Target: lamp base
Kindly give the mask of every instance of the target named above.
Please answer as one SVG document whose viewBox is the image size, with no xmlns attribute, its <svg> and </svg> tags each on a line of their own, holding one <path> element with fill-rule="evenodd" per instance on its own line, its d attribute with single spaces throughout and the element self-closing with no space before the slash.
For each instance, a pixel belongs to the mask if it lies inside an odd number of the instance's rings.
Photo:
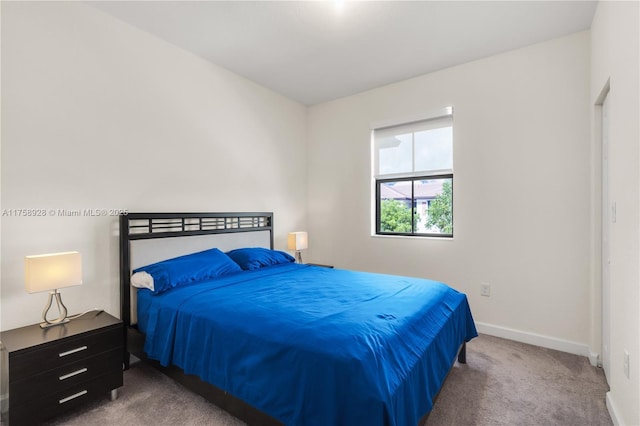
<svg viewBox="0 0 640 426">
<path fill-rule="evenodd" d="M 43 318 L 44 322 L 40 323 L 40 327 L 44 329 L 54 326 L 64 324 L 70 321 L 67 317 L 67 310 L 66 306 L 62 302 L 61 297 L 61 293 L 57 289 L 53 289 L 55 290 L 50 291 L 48 301 L 43 311 Z M 59 317 L 54 320 L 48 320 L 47 315 L 52 306 L 53 299 L 55 295 L 56 302 L 58 309 L 59 313 Z"/>
<path fill-rule="evenodd" d="M 302 264 L 303 263 L 302 260 L 301 251 L 295 251 L 295 257 L 296 263 Z"/>
<path fill-rule="evenodd" d="M 63 324 L 70 322 L 71 321 L 67 318 L 64 319 L 64 320 L 57 322 L 43 322 L 38 325 L 43 329 L 46 329 L 51 327 Z"/>
</svg>

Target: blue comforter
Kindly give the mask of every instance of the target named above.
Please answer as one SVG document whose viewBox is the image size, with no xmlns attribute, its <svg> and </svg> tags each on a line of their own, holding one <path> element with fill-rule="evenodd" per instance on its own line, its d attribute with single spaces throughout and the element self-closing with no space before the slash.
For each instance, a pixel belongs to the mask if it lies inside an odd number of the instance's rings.
<svg viewBox="0 0 640 426">
<path fill-rule="evenodd" d="M 416 425 L 421 417 L 428 412 L 456 356 L 459 346 L 477 335 L 466 296 L 441 283 L 420 279 L 325 268 L 296 264 L 288 264 L 237 273 L 213 280 L 173 289 L 160 295 L 153 295 L 145 289 L 138 292 L 139 328 L 146 334 L 145 349 L 147 355 L 166 366 L 173 364 L 230 393 L 288 425 Z"/>
</svg>

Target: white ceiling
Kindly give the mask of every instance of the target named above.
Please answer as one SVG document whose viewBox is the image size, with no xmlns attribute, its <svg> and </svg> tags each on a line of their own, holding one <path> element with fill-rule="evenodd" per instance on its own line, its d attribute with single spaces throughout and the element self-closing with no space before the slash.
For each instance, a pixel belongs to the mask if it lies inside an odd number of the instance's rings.
<svg viewBox="0 0 640 426">
<path fill-rule="evenodd" d="M 348 1 L 344 2 L 330 1 L 101 1 L 87 3 L 118 18 L 264 86 L 307 105 L 312 105 L 546 40 L 589 29 L 596 7 L 597 1 L 538 1 Z"/>
</svg>

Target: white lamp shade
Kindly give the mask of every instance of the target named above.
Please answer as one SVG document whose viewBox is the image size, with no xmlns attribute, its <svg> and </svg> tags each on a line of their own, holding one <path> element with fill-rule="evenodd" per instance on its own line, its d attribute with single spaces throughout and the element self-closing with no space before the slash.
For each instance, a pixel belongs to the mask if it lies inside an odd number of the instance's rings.
<svg viewBox="0 0 640 426">
<path fill-rule="evenodd" d="M 303 250 L 308 248 L 308 241 L 307 232 L 292 232 L 288 234 L 288 249 L 291 250 L 297 250 L 295 251 Z"/>
<path fill-rule="evenodd" d="M 31 256 L 25 256 L 25 286 L 28 293 L 32 293 L 74 286 L 82 284 L 82 267 L 81 254 L 78 252 L 66 252 Z"/>
</svg>

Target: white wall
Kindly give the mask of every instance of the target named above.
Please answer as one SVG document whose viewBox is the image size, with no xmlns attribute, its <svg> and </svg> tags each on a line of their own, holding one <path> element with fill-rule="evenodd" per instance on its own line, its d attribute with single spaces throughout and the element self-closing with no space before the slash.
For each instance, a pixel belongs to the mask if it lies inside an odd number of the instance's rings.
<svg viewBox="0 0 640 426">
<path fill-rule="evenodd" d="M 306 109 L 297 104 L 83 4 L 74 2 L 36 3 L 2 2 L 2 47 L 1 246 L 1 330 L 38 322 L 46 294 L 26 295 L 23 284 L 24 255 L 75 249 L 84 255 L 85 285 L 64 290 L 64 298 L 73 313 L 97 306 L 119 315 L 117 224 L 115 217 L 62 217 L 48 213 L 51 209 L 206 210 L 264 210 L 276 212 L 276 248 L 284 248 L 286 231 L 307 228 L 311 247 L 305 259 L 342 267 L 435 278 L 468 293 L 474 314 L 482 330 L 580 353 L 599 350 L 598 180 L 599 148 L 591 132 L 595 101 L 608 78 L 611 82 L 613 196 L 618 204 L 618 221 L 612 230 L 612 378 L 608 402 L 620 424 L 639 424 L 640 318 L 640 175 L 638 83 L 638 3 L 601 2 L 590 33 L 582 33 L 495 56 Z M 371 238 L 370 123 L 401 118 L 451 105 L 455 108 L 455 239 Z M 631 378 L 623 377 L 621 352 L 626 349 L 632 353 Z M 14 209 L 45 209 L 46 217 L 15 217 Z M 492 284 L 492 297 L 479 297 L 480 282 Z"/>
<path fill-rule="evenodd" d="M 590 104 L 594 121 L 594 151 L 598 153 L 600 149 L 597 125 L 598 118 L 596 104 L 603 89 L 609 80 L 610 90 L 608 97 L 610 114 L 610 195 L 617 207 L 616 222 L 611 224 L 611 294 L 610 391 L 606 398 L 616 424 L 640 425 L 640 191 L 640 2 L 618 2 L 600 1 L 591 27 L 591 89 Z M 624 349 L 630 352 L 630 378 L 624 376 L 623 359 Z"/>
<path fill-rule="evenodd" d="M 12 209 L 71 209 L 108 208 L 140 211 L 275 211 L 276 248 L 286 249 L 286 232 L 306 226 L 305 136 L 306 108 L 79 2 L 2 2 L 2 197 L 1 324 L 3 330 L 38 322 L 47 294 L 27 294 L 24 289 L 23 259 L 25 255 L 78 249 L 83 255 L 84 285 L 63 290 L 63 297 L 72 314 L 97 306 L 119 316 L 117 217 L 18 217 L 7 216 Z"/>
<path fill-rule="evenodd" d="M 320 263 L 330 263 L 340 267 L 431 278 L 443 281 L 467 293 L 475 319 L 483 326 L 481 330 L 587 355 L 591 349 L 590 318 L 590 209 L 589 32 L 584 32 L 451 68 L 309 108 L 308 179 L 309 183 L 308 226 L 310 245 L 308 260 Z M 448 106 L 454 107 L 454 239 L 371 237 L 371 196 L 370 123 L 409 117 Z M 490 298 L 480 296 L 480 282 L 490 283 L 492 291 Z"/>
</svg>

